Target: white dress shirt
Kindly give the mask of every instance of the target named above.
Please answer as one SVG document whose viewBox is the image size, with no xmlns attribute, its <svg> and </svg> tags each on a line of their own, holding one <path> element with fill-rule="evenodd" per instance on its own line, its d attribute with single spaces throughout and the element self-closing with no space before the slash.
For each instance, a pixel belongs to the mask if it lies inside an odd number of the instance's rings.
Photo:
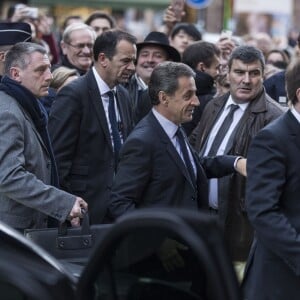
<svg viewBox="0 0 300 300">
<path fill-rule="evenodd" d="M 169 120 L 162 115 L 154 108 L 152 108 L 152 111 L 157 120 L 158 121 L 165 132 L 170 139 L 184 163 L 185 163 L 181 149 L 177 138 L 176 133 L 178 129 L 178 125 Z M 186 147 L 187 147 L 190 160 L 191 161 L 195 176 L 196 176 L 197 172 L 196 167 L 190 148 L 186 142 Z"/>
<path fill-rule="evenodd" d="M 219 148 L 216 155 L 224 155 L 225 153 L 226 147 L 231 136 L 249 104 L 250 103 L 245 103 L 239 104 L 235 103 L 230 95 L 220 116 L 217 120 L 215 124 L 212 128 L 211 132 L 208 137 L 208 139 L 204 153 L 204 156 L 208 156 L 207 155 L 215 138 L 217 133 L 221 126 L 224 120 L 230 111 L 231 104 L 238 105 L 239 107 L 234 113 L 232 123 Z M 213 178 L 209 180 L 209 206 L 215 209 L 218 209 L 218 179 Z"/>
<path fill-rule="evenodd" d="M 94 74 L 97 84 L 98 88 L 100 92 L 103 106 L 109 130 L 112 143 L 113 144 L 112 130 L 109 118 L 108 108 L 109 102 L 109 97 L 106 92 L 113 91 L 115 95 L 116 91 L 115 87 L 112 91 L 108 86 L 102 79 L 96 70 L 95 67 L 91 67 Z M 121 120 L 118 107 L 116 100 L 116 96 L 114 99 L 115 103 L 116 119 L 118 123 L 118 125 L 121 121 Z M 120 137 L 122 142 L 123 142 L 123 140 L 122 131 L 119 130 Z"/>
<path fill-rule="evenodd" d="M 292 115 L 293 114 L 300 124 L 300 114 L 294 107 L 293 105 L 291 108 Z"/>
</svg>

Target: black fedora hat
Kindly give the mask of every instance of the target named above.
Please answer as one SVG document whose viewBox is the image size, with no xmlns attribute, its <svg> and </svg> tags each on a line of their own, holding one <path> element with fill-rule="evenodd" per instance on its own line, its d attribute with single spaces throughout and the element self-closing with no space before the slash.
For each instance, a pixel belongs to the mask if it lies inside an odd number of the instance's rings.
<svg viewBox="0 0 300 300">
<path fill-rule="evenodd" d="M 156 45 L 161 47 L 168 53 L 171 60 L 175 62 L 179 62 L 181 61 L 181 57 L 178 51 L 173 47 L 169 45 L 169 41 L 167 35 L 161 32 L 153 31 L 146 36 L 146 37 L 143 42 L 139 43 L 137 43 L 137 51 L 139 52 L 142 47 L 149 45 Z"/>
<path fill-rule="evenodd" d="M 31 40 L 31 28 L 29 24 L 28 23 L 18 22 L 0 22 L 0 46 L 8 46 L 13 45 L 19 42 L 30 42 Z"/>
</svg>

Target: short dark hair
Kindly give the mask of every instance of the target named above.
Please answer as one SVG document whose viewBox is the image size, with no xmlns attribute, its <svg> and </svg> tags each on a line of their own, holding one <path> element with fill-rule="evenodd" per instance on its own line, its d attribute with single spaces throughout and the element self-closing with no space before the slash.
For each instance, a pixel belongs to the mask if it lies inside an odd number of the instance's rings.
<svg viewBox="0 0 300 300">
<path fill-rule="evenodd" d="M 121 40 L 125 40 L 133 44 L 136 44 L 137 40 L 134 36 L 127 32 L 116 29 L 112 30 L 109 30 L 104 32 L 99 36 L 97 37 L 95 41 L 93 50 L 94 56 L 94 60 L 97 61 L 100 53 L 103 53 L 110 59 L 114 56 L 116 52 L 116 48 L 118 44 Z"/>
<path fill-rule="evenodd" d="M 272 62 L 273 65 L 279 68 L 284 69 L 288 66 L 290 59 L 289 55 L 288 57 L 288 52 L 284 51 L 285 50 L 277 49 L 277 48 L 269 51 L 266 55 L 266 63 L 269 63 L 268 58 L 272 53 L 277 53 L 282 56 L 282 61 Z"/>
<path fill-rule="evenodd" d="M 214 44 L 206 41 L 197 41 L 186 48 L 182 55 L 182 62 L 194 69 L 196 69 L 197 66 L 199 62 L 202 62 L 206 67 L 210 67 L 213 61 L 215 56 L 219 56 L 220 55 L 220 51 L 218 47 Z"/>
<path fill-rule="evenodd" d="M 7 53 L 5 58 L 4 67 L 4 75 L 6 75 L 10 77 L 10 70 L 12 67 L 16 67 L 16 66 L 23 70 L 32 62 L 29 59 L 30 54 L 35 53 L 33 52 L 38 52 L 42 54 L 47 54 L 47 50 L 42 46 L 36 43 L 26 42 L 22 42 L 15 44 Z"/>
<path fill-rule="evenodd" d="M 181 29 L 183 31 L 190 36 L 196 41 L 202 40 L 202 35 L 201 33 L 194 24 L 186 23 L 179 23 L 175 25 L 170 34 L 171 39 L 173 39 L 175 35 L 177 35 Z"/>
<path fill-rule="evenodd" d="M 231 68 L 232 65 L 233 61 L 234 60 L 240 60 L 244 63 L 251 63 L 258 60 L 260 61 L 262 69 L 262 72 L 264 72 L 265 64 L 265 59 L 263 54 L 262 51 L 255 47 L 246 45 L 242 45 L 235 48 L 231 54 L 228 61 L 228 67 L 230 72 Z"/>
<path fill-rule="evenodd" d="M 92 21 L 94 21 L 96 19 L 106 19 L 109 23 L 111 28 L 115 28 L 116 27 L 116 23 L 113 17 L 110 15 L 104 12 L 99 11 L 95 11 L 86 19 L 85 24 L 90 25 Z"/>
<path fill-rule="evenodd" d="M 287 68 L 285 75 L 285 84 L 287 96 L 288 98 L 292 103 L 294 105 L 299 101 L 296 94 L 298 88 L 299 90 L 300 86 L 300 60 L 299 58 L 295 58 L 289 65 Z"/>
<path fill-rule="evenodd" d="M 174 94 L 178 88 L 178 78 L 183 77 L 195 77 L 195 73 L 190 67 L 183 63 L 174 62 L 170 61 L 166 61 L 159 64 L 155 67 L 151 75 L 148 87 L 148 92 L 151 99 L 152 104 L 155 105 L 159 104 L 159 99 L 158 95 L 160 91 L 164 91 L 167 95 L 174 95 Z"/>
</svg>

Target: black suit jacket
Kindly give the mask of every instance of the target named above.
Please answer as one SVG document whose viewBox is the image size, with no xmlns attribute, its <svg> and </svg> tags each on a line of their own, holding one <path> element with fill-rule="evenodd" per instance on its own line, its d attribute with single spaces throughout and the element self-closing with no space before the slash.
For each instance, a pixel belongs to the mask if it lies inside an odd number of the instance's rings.
<svg viewBox="0 0 300 300">
<path fill-rule="evenodd" d="M 204 170 L 196 153 L 192 150 L 197 169 L 197 187 L 192 183 L 187 170 L 179 154 L 169 138 L 151 111 L 134 129 L 124 144 L 120 154 L 120 160 L 113 187 L 109 208 L 109 215 L 114 219 L 127 212 L 137 208 L 150 207 L 180 207 L 192 209 L 205 209 L 208 205 L 208 192 L 207 179 Z M 211 170 L 211 175 L 218 176 L 223 176 L 234 170 L 233 165 L 235 157 L 227 157 L 223 162 L 222 166 L 219 160 L 208 159 L 204 165 Z"/>
<path fill-rule="evenodd" d="M 98 87 L 91 69 L 87 74 L 75 80 L 62 89 L 58 94 L 56 99 L 52 106 L 49 119 L 49 130 L 57 162 L 61 186 L 63 189 L 81 197 L 87 201 L 89 205 L 89 211 L 92 223 L 98 223 L 102 222 L 106 211 L 107 203 L 110 195 L 115 166 L 112 144 L 107 121 Z M 124 140 L 127 137 L 133 126 L 132 124 L 131 111 L 128 92 L 121 86 L 117 86 L 117 96 L 118 106 L 122 122 L 122 131 Z"/>
<path fill-rule="evenodd" d="M 248 151 L 247 170 L 246 206 L 249 219 L 255 230 L 256 238 L 251 250 L 246 271 L 244 286 L 246 295 L 245 299 L 252 300 L 270 299 L 275 300 L 290 299 L 295 300 L 300 298 L 300 159 L 300 125 L 292 113 L 289 111 L 259 132 L 252 142 Z"/>
</svg>

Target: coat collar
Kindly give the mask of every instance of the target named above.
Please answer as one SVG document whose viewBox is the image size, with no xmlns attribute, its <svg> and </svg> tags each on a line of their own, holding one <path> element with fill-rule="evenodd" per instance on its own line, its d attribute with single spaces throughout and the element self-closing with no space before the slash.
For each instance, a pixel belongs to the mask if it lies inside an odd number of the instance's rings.
<svg viewBox="0 0 300 300">
<path fill-rule="evenodd" d="M 291 137 L 295 142 L 295 143 L 300 150 L 300 125 L 298 121 L 294 116 L 290 110 L 285 114 L 284 113 L 283 117 L 286 122 L 289 129 L 289 133 Z"/>
<path fill-rule="evenodd" d="M 259 95 L 250 102 L 249 107 L 249 111 L 252 113 L 259 113 L 267 111 L 267 107 L 266 100 L 271 100 L 272 98 L 267 95 L 264 88 L 263 89 Z M 216 98 L 215 99 L 215 106 L 219 108 L 223 107 L 227 101 L 229 97 L 230 93 L 229 92 L 224 95 Z"/>
</svg>

